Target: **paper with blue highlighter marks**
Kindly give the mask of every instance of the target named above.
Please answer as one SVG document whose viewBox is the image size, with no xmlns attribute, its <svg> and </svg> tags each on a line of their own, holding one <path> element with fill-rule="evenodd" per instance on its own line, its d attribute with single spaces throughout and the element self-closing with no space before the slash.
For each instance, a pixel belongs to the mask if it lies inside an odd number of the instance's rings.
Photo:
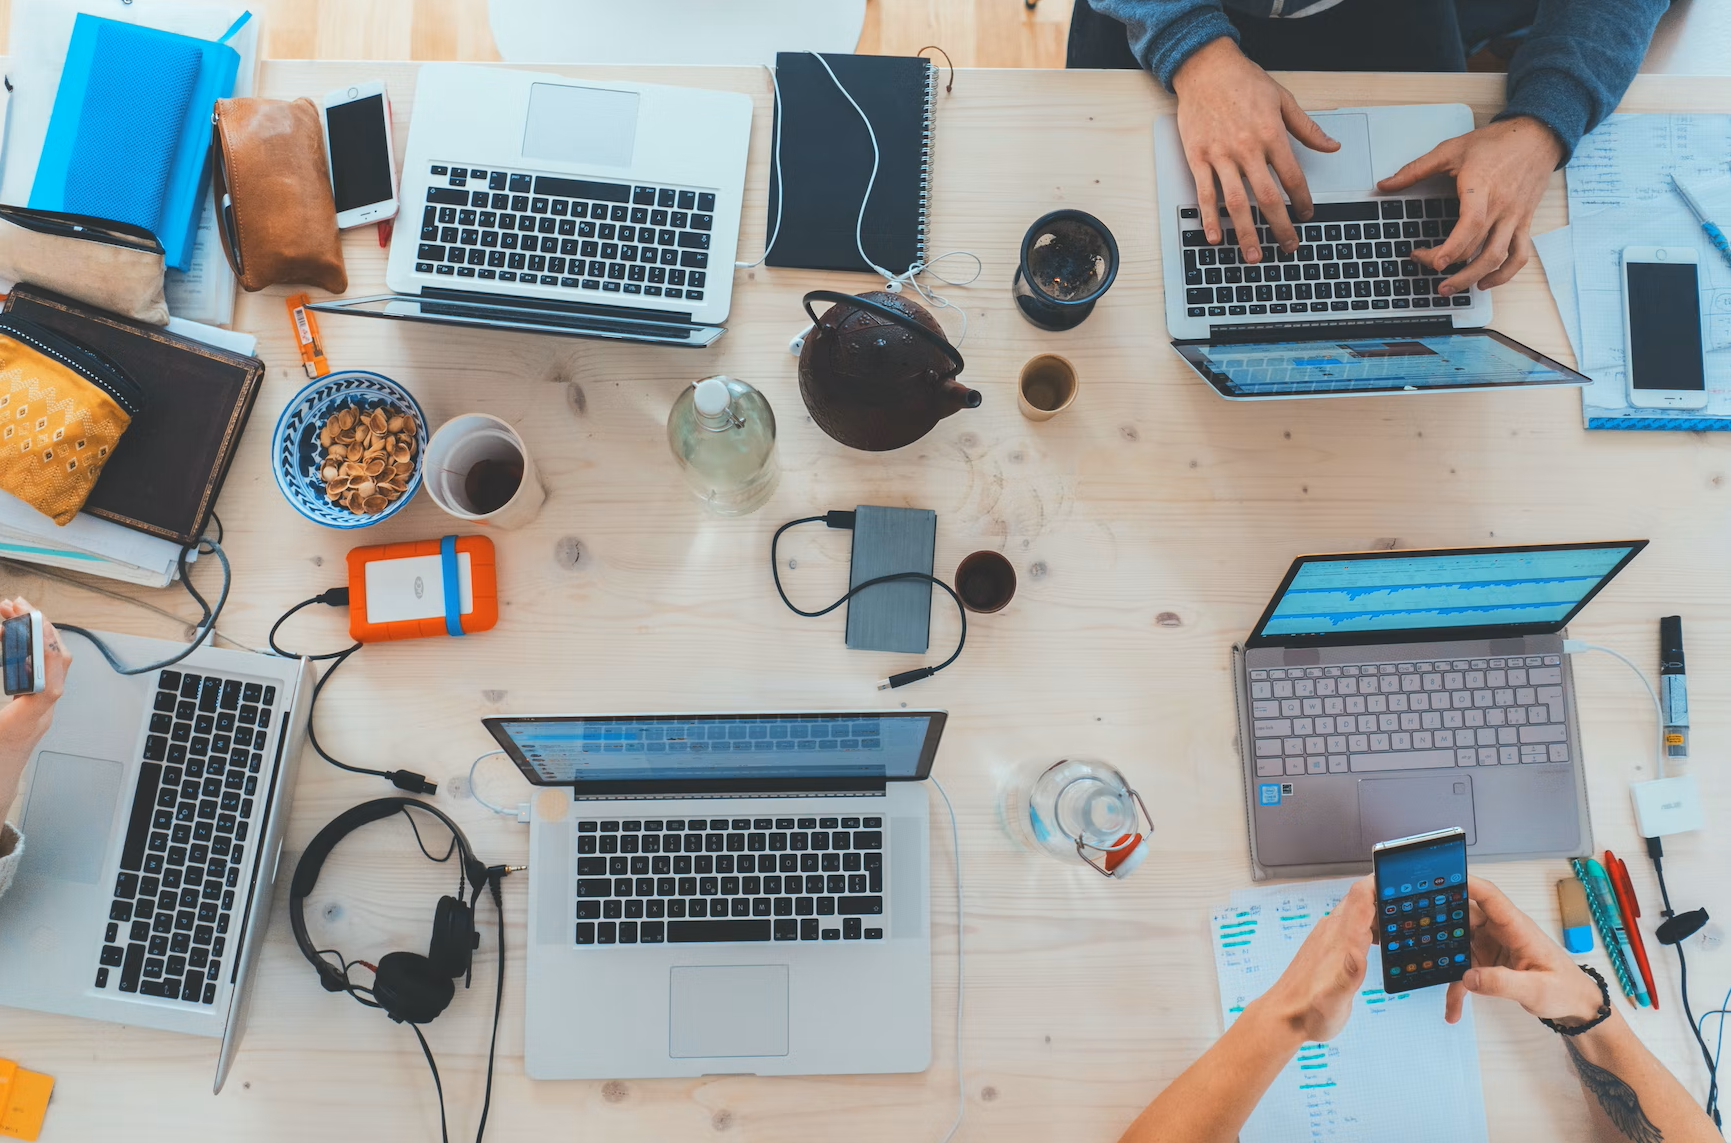
<svg viewBox="0 0 1731 1143">
<path fill-rule="evenodd" d="M 1470 997 L 1458 1025 L 1443 1021 L 1445 990 L 1439 986 L 1389 997 L 1377 985 L 1381 968 L 1367 941 L 1368 969 L 1345 1030 L 1327 1043 L 1306 1043 L 1279 1073 L 1239 1135 L 1240 1143 L 1357 1143 L 1362 1140 L 1413 1138 L 1414 1124 L 1424 1124 L 1424 1137 L 1459 1143 L 1480 1143 L 1488 1139 Z M 1234 894 L 1230 903 L 1213 911 L 1211 924 L 1224 1024 L 1228 1026 L 1278 979 L 1317 920 L 1332 910 L 1356 879 L 1341 878 L 1253 887 Z M 1423 1083 L 1412 1082 L 1416 1060 L 1423 1060 Z"/>
</svg>

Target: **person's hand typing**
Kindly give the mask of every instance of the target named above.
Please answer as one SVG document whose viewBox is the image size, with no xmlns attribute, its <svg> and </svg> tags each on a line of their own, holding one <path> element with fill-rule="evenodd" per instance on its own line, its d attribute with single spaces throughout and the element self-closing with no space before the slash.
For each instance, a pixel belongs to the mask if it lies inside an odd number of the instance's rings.
<svg viewBox="0 0 1731 1143">
<path fill-rule="evenodd" d="M 1528 260 L 1533 250 L 1529 232 L 1533 213 L 1563 155 L 1562 143 L 1550 128 L 1532 117 L 1518 116 L 1486 125 L 1443 142 L 1377 184 L 1382 192 L 1398 192 L 1431 175 L 1449 175 L 1455 180 L 1460 206 L 1459 222 L 1441 244 L 1413 251 L 1413 260 L 1438 271 L 1457 263 L 1462 267 L 1439 285 L 1438 292 L 1447 296 L 1476 284 L 1485 290 L 1506 283 Z"/>
<path fill-rule="evenodd" d="M 50 727 L 55 704 L 63 692 L 71 655 L 66 649 L 65 640 L 49 622 L 43 620 L 44 663 L 46 671 L 44 690 L 36 693 L 14 696 L 0 708 L 0 815 L 4 814 L 14 796 L 18 780 L 37 744 Z M 0 620 L 16 617 L 33 610 L 28 600 L 0 600 Z"/>
<path fill-rule="evenodd" d="M 1449 983 L 1444 1018 L 1452 1024 L 1460 1019 L 1465 993 L 1501 997 L 1518 1003 L 1532 1016 L 1570 1023 L 1585 1023 L 1595 1016 L 1602 1000 L 1597 984 L 1579 968 L 1568 953 L 1490 881 L 1471 876 L 1468 883 L 1469 918 L 1471 929 L 1472 966 L 1461 981 Z"/>
<path fill-rule="evenodd" d="M 1299 243 L 1292 219 L 1303 221 L 1312 215 L 1312 201 L 1304 175 L 1291 147 L 1292 136 L 1315 151 L 1333 152 L 1341 146 L 1299 107 L 1293 95 L 1241 52 L 1230 38 L 1215 39 L 1194 52 L 1174 73 L 1172 83 L 1179 100 L 1177 124 L 1197 190 L 1202 224 L 1210 244 L 1223 241 L 1218 208 L 1223 199 L 1246 263 L 1263 260 L 1249 197 L 1244 190 L 1248 183 L 1280 248 L 1293 251 Z M 1291 199 L 1291 218 L 1280 189 Z"/>
<path fill-rule="evenodd" d="M 1366 974 L 1367 953 L 1373 939 L 1374 901 L 1370 877 L 1358 880 L 1332 911 L 1315 925 L 1281 977 L 1256 1003 L 1300 1033 L 1304 1041 L 1323 1041 L 1336 1036 L 1348 1021 L 1353 1000 Z"/>
</svg>

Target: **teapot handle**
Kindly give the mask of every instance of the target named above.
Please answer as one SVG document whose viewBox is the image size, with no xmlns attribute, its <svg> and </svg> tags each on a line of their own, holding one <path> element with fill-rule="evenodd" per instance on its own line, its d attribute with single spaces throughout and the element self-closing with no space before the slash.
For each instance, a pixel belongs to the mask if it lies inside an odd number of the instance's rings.
<svg viewBox="0 0 1731 1143">
<path fill-rule="evenodd" d="M 804 294 L 803 305 L 814 326 L 820 322 L 812 307 L 813 301 L 825 301 L 835 303 L 849 303 L 903 327 L 928 341 L 944 353 L 954 365 L 957 374 L 966 367 L 959 351 L 943 336 L 934 332 L 907 315 L 873 300 L 838 291 L 828 290 L 815 290 Z"/>
</svg>

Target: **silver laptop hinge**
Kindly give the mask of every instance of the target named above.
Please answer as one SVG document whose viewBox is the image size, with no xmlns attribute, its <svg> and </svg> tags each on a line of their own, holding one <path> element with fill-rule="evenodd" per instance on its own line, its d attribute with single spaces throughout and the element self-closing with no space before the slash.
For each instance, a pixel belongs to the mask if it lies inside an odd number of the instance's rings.
<svg viewBox="0 0 1731 1143">
<path fill-rule="evenodd" d="M 594 795 L 572 796 L 578 804 L 595 802 L 681 801 L 704 800 L 847 798 L 874 797 L 887 797 L 887 790 L 860 790 L 856 791 L 696 793 Z"/>
<path fill-rule="evenodd" d="M 1369 317 L 1344 317 L 1316 320 L 1245 324 L 1210 324 L 1211 339 L 1239 341 L 1276 338 L 1280 335 L 1324 335 L 1344 329 L 1369 328 L 1378 336 L 1405 337 L 1454 331 L 1450 316 L 1446 314 L 1394 318 L 1386 314 Z"/>
</svg>

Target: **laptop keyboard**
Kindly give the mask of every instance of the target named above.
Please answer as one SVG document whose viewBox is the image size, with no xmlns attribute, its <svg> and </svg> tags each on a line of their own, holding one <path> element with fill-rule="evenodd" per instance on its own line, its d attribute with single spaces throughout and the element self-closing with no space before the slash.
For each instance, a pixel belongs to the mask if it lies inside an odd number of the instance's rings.
<svg viewBox="0 0 1731 1143">
<path fill-rule="evenodd" d="M 1263 261 L 1254 265 L 1242 262 L 1237 237 L 1221 207 L 1225 238 L 1220 246 L 1209 246 L 1200 222 L 1200 208 L 1194 205 L 1178 207 L 1182 237 L 1188 317 L 1216 317 L 1442 309 L 1472 305 L 1469 291 L 1445 297 L 1436 295 L 1434 286 L 1461 267 L 1457 264 L 1435 271 L 1411 259 L 1413 250 L 1438 245 L 1458 222 L 1459 199 L 1429 198 L 1315 204 L 1312 220 L 1295 224 L 1301 243 L 1292 253 L 1280 251 L 1260 209 L 1252 208 Z"/>
<path fill-rule="evenodd" d="M 1570 762 L 1559 655 L 1258 670 L 1249 671 L 1257 774 L 1263 777 L 1428 768 Z"/>
<path fill-rule="evenodd" d="M 708 190 L 548 176 L 513 171 L 433 164 L 424 202 L 415 271 L 450 277 L 554 287 L 579 295 L 614 294 L 699 302 L 705 298 L 716 194 Z"/>
<path fill-rule="evenodd" d="M 237 899 L 269 732 L 277 716 L 275 686 L 165 669 L 160 676 L 95 981 L 97 989 L 116 985 L 119 991 L 212 1006 L 227 953 L 226 940 Z"/>
<path fill-rule="evenodd" d="M 761 941 L 881 940 L 884 909 L 882 817 L 828 817 L 661 820 L 583 820 L 579 821 L 575 943 L 580 946 Z"/>
</svg>

